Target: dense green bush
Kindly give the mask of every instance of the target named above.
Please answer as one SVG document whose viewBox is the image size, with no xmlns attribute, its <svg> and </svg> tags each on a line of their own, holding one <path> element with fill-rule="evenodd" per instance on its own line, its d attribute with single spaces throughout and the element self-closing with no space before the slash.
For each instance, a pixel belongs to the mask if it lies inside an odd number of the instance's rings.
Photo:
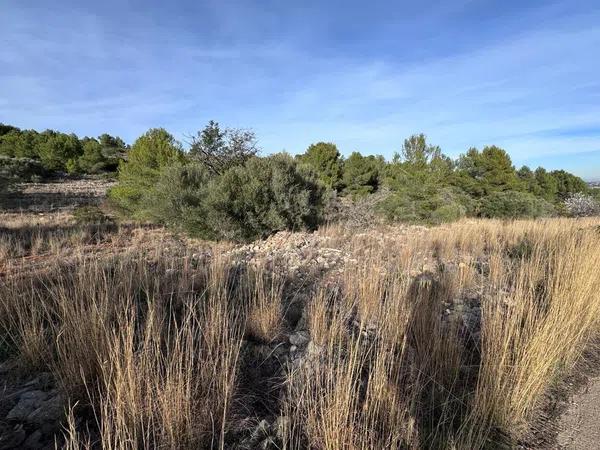
<svg viewBox="0 0 600 450">
<path fill-rule="evenodd" d="M 74 160 L 82 154 L 82 146 L 76 135 L 68 135 L 61 133 L 51 133 L 44 141 L 39 144 L 37 149 L 40 160 L 45 168 L 52 171 L 65 171 L 69 160 Z M 69 165 L 72 167 L 72 163 Z"/>
<path fill-rule="evenodd" d="M 481 152 L 476 148 L 472 148 L 465 154 L 460 156 L 457 162 L 457 169 L 452 179 L 452 183 L 475 198 L 479 198 L 484 197 L 493 193 L 511 190 L 518 190 L 522 184 L 507 152 L 500 148 L 495 146 L 489 146 L 484 148 Z"/>
<path fill-rule="evenodd" d="M 104 134 L 97 139 L 86 137 L 80 140 L 76 135 L 61 133 L 50 129 L 40 133 L 34 130 L 21 130 L 15 127 L 0 124 L 0 154 L 7 157 L 35 159 L 40 162 L 47 171 L 66 171 L 70 173 L 98 173 L 110 171 L 116 171 L 119 161 L 125 158 L 127 147 L 120 138 Z"/>
<path fill-rule="evenodd" d="M 382 157 L 378 157 L 371 155 L 367 156 L 363 156 L 358 152 L 354 152 L 344 161 L 343 168 L 343 175 L 342 179 L 344 187 L 343 192 L 355 199 L 374 193 L 378 189 L 380 182 L 380 176 L 385 166 L 385 161 Z"/>
<path fill-rule="evenodd" d="M 184 156 L 180 145 L 170 133 L 160 127 L 148 131 L 134 143 L 128 155 L 128 160 L 119 166 L 118 185 L 110 190 L 109 196 L 116 205 L 136 218 L 145 219 L 149 217 L 152 206 L 150 199 L 155 186 L 161 175 L 161 171 L 168 167 L 184 160 Z"/>
<path fill-rule="evenodd" d="M 221 175 L 214 175 L 202 164 L 175 165 L 163 170 L 149 198 L 149 216 L 156 221 L 201 238 L 246 241 L 267 236 L 279 230 L 314 230 L 323 218 L 324 189 L 317 181 L 315 175 L 299 167 L 292 157 L 286 154 L 277 154 L 265 158 L 253 157 L 243 165 L 230 168 Z"/>
<path fill-rule="evenodd" d="M 176 230 L 186 232 L 194 236 L 206 238 L 217 238 L 219 234 L 212 231 L 218 227 L 208 203 L 210 184 L 214 177 L 205 166 L 196 162 L 187 164 L 179 163 L 163 169 L 152 191 L 148 194 L 149 214 L 150 219 Z"/>
<path fill-rule="evenodd" d="M 13 182 L 24 182 L 37 181 L 47 175 L 47 171 L 43 167 L 40 162 L 29 158 L 13 158 L 0 155 L 0 174 L 2 174 L 4 178 Z"/>
<path fill-rule="evenodd" d="M 525 218 L 529 217 L 536 218 L 551 215 L 554 211 L 553 206 L 544 200 L 526 192 L 510 191 L 495 192 L 486 197 L 482 198 L 479 203 L 479 215 L 483 217 L 492 218 Z"/>
<path fill-rule="evenodd" d="M 379 205 L 379 209 L 387 220 L 410 223 L 420 223 L 437 224 L 454 221 L 466 216 L 467 212 L 472 208 L 471 201 L 468 196 L 462 195 L 458 192 L 450 188 L 439 189 L 433 186 L 422 186 L 422 189 L 417 189 L 413 186 L 410 188 L 392 191 Z"/>
<path fill-rule="evenodd" d="M 322 222 L 325 191 L 317 181 L 316 176 L 310 171 L 298 166 L 288 154 L 277 154 L 269 157 L 251 159 L 243 166 L 232 168 L 216 180 L 210 193 L 210 206 L 219 219 L 222 237 L 235 240 L 249 240 L 259 237 L 264 237 L 278 230 L 313 230 Z"/>
<path fill-rule="evenodd" d="M 37 145 L 45 139 L 45 135 L 32 130 L 23 131 L 13 127 L 11 130 L 0 136 L 0 155 L 11 157 L 24 158 L 38 158 L 39 156 Z"/>
<path fill-rule="evenodd" d="M 307 166 L 316 173 L 320 181 L 328 188 L 334 190 L 338 190 L 342 188 L 343 169 L 343 163 L 340 152 L 338 150 L 336 145 L 332 143 L 319 142 L 309 146 L 305 153 L 296 157 L 302 164 Z"/>
</svg>

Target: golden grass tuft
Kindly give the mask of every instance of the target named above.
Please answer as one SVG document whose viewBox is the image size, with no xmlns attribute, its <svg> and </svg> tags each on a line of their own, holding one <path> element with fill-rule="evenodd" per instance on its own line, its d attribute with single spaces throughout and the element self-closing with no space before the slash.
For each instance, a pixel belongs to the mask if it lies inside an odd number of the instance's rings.
<svg viewBox="0 0 600 450">
<path fill-rule="evenodd" d="M 311 342 L 297 351 L 302 356 L 285 359 L 287 336 L 296 324 L 286 320 L 286 279 L 272 274 L 267 265 L 245 266 L 234 260 L 229 245 L 213 246 L 209 259 L 191 258 L 194 248 L 162 234 L 154 245 L 138 231 L 113 230 L 99 245 L 106 247 L 102 257 L 90 258 L 82 240 L 57 233 L 43 249 L 53 255 L 43 266 L 30 264 L 28 270 L 7 272 L 0 279 L 0 331 L 5 353 L 27 371 L 51 370 L 72 404 L 65 416 L 65 448 L 91 448 L 90 441 L 78 418 L 85 417 L 89 426 L 96 428 L 102 448 L 228 448 L 246 438 L 243 418 L 285 417 L 274 448 L 299 449 L 445 448 L 472 449 L 488 447 L 501 439 L 514 443 L 526 430 L 546 391 L 570 369 L 588 342 L 600 334 L 600 236 L 597 219 L 510 222 L 470 220 L 428 229 L 382 227 L 354 236 L 345 229 L 327 228 L 319 235 L 348 257 L 342 271 L 325 273 L 297 285 L 315 287 L 306 302 L 304 320 Z M 35 232 L 26 246 L 15 238 L 0 237 L 0 248 L 6 265 L 25 264 L 41 250 Z M 258 377 L 272 377 L 258 381 L 276 392 L 267 393 L 279 402 L 262 402 L 247 384 Z M 266 348 L 255 362 L 249 360 L 249 346 Z M 472 318 L 480 314 L 479 328 L 472 329 Z M 61 258 L 66 247 L 70 258 Z"/>
</svg>

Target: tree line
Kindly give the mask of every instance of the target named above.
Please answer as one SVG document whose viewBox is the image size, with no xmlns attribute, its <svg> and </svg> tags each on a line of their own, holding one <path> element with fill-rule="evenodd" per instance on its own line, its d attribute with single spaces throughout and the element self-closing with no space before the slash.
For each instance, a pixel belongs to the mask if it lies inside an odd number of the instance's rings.
<svg viewBox="0 0 600 450">
<path fill-rule="evenodd" d="M 110 172 L 116 172 L 120 161 L 124 160 L 129 147 L 121 138 L 112 136 L 106 133 L 98 137 L 86 137 L 80 138 L 74 134 L 68 134 L 49 129 L 42 132 L 31 130 L 22 130 L 13 126 L 0 123 L 0 155 L 5 166 L 10 164 L 13 170 L 29 165 L 31 170 L 37 169 L 41 173 L 66 172 L 72 174 L 96 174 Z"/>
<path fill-rule="evenodd" d="M 440 147 L 429 143 L 423 134 L 410 136 L 389 162 L 381 155 L 363 155 L 357 151 L 344 158 L 334 143 L 320 142 L 310 145 L 305 152 L 294 157 L 285 153 L 261 157 L 255 133 L 249 130 L 224 128 L 212 120 L 206 127 L 190 138 L 186 148 L 163 128 L 150 129 L 129 147 L 122 139 L 105 134 L 95 138 L 84 138 L 49 130 L 40 133 L 0 124 L 0 162 L 14 172 L 35 166 L 49 173 L 58 171 L 79 174 L 118 173 L 118 183 L 110 193 L 111 200 L 125 216 L 161 223 L 201 237 L 216 239 L 250 240 L 283 229 L 313 229 L 325 220 L 328 206 L 340 198 L 348 205 L 371 197 L 377 213 L 392 221 L 435 224 L 455 220 L 465 216 L 511 218 L 548 216 L 559 214 L 580 215 L 597 212 L 599 190 L 593 190 L 579 177 L 562 170 L 515 168 L 508 153 L 497 146 L 470 149 L 455 160 L 443 154 Z"/>
<path fill-rule="evenodd" d="M 343 159 L 335 144 L 323 142 L 311 145 L 298 159 L 315 170 L 323 184 L 343 195 L 352 195 L 355 199 L 375 192 L 383 188 L 390 192 L 381 202 L 381 210 L 390 219 L 406 221 L 438 223 L 466 216 L 515 218 L 520 217 L 534 217 L 563 213 L 564 201 L 577 193 L 592 195 L 592 191 L 584 180 L 563 170 L 548 171 L 541 167 L 533 170 L 526 166 L 516 170 L 507 151 L 495 146 L 486 146 L 481 150 L 472 148 L 455 160 L 443 154 L 439 146 L 429 144 L 422 133 L 406 138 L 400 152 L 395 153 L 391 161 L 387 162 L 382 156 L 364 156 L 357 152 L 352 153 L 347 159 Z"/>
</svg>

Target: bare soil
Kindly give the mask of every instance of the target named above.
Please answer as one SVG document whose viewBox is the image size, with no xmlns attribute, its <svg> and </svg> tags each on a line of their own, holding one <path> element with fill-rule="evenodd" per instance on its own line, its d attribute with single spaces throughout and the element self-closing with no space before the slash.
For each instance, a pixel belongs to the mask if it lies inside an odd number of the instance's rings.
<svg viewBox="0 0 600 450">
<path fill-rule="evenodd" d="M 600 449 L 600 339 L 596 339 L 590 343 L 568 374 L 557 381 L 547 393 L 542 401 L 537 414 L 531 422 L 529 430 L 520 442 L 519 449 L 551 450 L 577 450 Z"/>
<path fill-rule="evenodd" d="M 558 448 L 567 450 L 594 449 L 600 448 L 600 378 L 595 378 L 586 386 L 584 390 L 573 396 L 570 404 L 566 412 L 559 421 L 559 432 L 557 440 Z"/>
<path fill-rule="evenodd" d="M 43 213 L 70 210 L 78 206 L 91 205 L 98 205 L 105 199 L 107 190 L 114 185 L 114 181 L 96 177 L 85 177 L 83 178 L 61 178 L 40 183 L 23 183 L 17 186 L 16 191 L 7 198 L 0 207 L 0 211 L 9 212 L 30 212 Z"/>
</svg>

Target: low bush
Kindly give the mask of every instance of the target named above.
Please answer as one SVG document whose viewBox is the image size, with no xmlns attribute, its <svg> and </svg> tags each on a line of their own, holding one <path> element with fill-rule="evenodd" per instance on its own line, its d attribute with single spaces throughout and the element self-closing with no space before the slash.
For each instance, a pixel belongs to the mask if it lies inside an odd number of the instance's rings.
<svg viewBox="0 0 600 450">
<path fill-rule="evenodd" d="M 553 206 L 546 201 L 529 193 L 513 191 L 505 191 L 503 192 L 494 192 L 480 200 L 479 207 L 479 216 L 489 218 L 535 218 L 552 215 L 554 211 Z"/>
<path fill-rule="evenodd" d="M 151 193 L 147 195 L 148 216 L 155 221 L 204 239 L 221 239 L 244 241 L 265 237 L 279 230 L 314 230 L 322 220 L 325 192 L 312 173 L 299 167 L 292 157 L 283 153 L 264 158 L 254 157 L 241 166 L 232 167 L 219 176 L 213 175 L 200 163 L 180 164 L 164 169 Z"/>
<path fill-rule="evenodd" d="M 73 209 L 73 216 L 76 222 L 81 225 L 98 224 L 104 224 L 113 223 L 113 219 L 104 213 L 99 207 L 95 206 L 81 206 Z"/>
<path fill-rule="evenodd" d="M 209 204 L 218 220 L 221 238 L 246 241 L 266 236 L 280 230 L 313 230 L 322 222 L 325 190 L 310 170 L 300 167 L 288 154 L 277 154 L 269 157 L 250 159 L 244 166 L 234 167 L 215 180 L 209 194 Z"/>
<path fill-rule="evenodd" d="M 465 216 L 472 208 L 470 198 L 451 189 L 436 189 L 418 190 L 414 188 L 403 190 L 397 190 L 383 199 L 379 205 L 379 209 L 387 220 L 410 223 L 417 223 L 438 224 L 457 220 Z"/>
<path fill-rule="evenodd" d="M 209 184 L 213 178 L 204 165 L 195 162 L 187 164 L 176 164 L 166 168 L 162 171 L 156 184 L 147 198 L 150 219 L 176 230 L 186 232 L 194 236 L 206 238 L 217 238 L 218 234 L 213 233 L 213 229 L 218 228 L 218 224 L 214 223 L 212 214 L 207 202 L 209 195 Z"/>
<path fill-rule="evenodd" d="M 179 143 L 165 129 L 151 129 L 134 143 L 128 156 L 128 161 L 123 163 L 119 166 L 118 185 L 109 191 L 109 196 L 114 204 L 134 218 L 147 219 L 152 205 L 148 205 L 148 199 L 155 190 L 155 185 L 160 176 L 163 169 L 182 161 L 184 157 Z"/>
<path fill-rule="evenodd" d="M 0 176 L 5 179 L 14 182 L 25 182 L 38 181 L 48 174 L 40 162 L 29 158 L 13 158 L 0 155 Z"/>
</svg>

